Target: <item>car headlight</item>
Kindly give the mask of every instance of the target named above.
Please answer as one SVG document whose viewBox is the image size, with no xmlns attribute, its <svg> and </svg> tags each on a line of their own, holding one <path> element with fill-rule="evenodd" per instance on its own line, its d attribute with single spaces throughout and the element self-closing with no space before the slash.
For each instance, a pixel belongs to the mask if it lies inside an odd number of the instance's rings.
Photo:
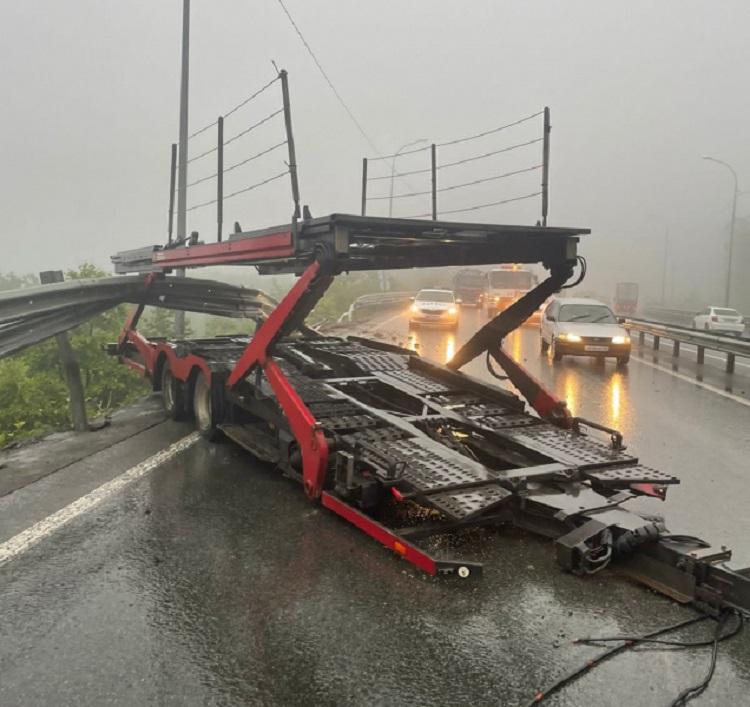
<svg viewBox="0 0 750 707">
<path fill-rule="evenodd" d="M 574 343 L 579 343 L 583 340 L 579 335 L 571 334 L 560 334 L 559 339 L 567 342 Z"/>
<path fill-rule="evenodd" d="M 457 314 L 457 310 L 455 306 L 451 306 L 447 311 L 447 314 L 450 316 L 454 316 Z"/>
<path fill-rule="evenodd" d="M 494 299 L 495 302 L 499 302 L 500 301 L 500 297 L 499 296 L 495 296 Z"/>
<path fill-rule="evenodd" d="M 417 303 L 415 303 L 411 305 L 410 309 L 412 313 L 416 313 L 418 312 L 418 308 L 416 304 Z"/>
<path fill-rule="evenodd" d="M 630 343 L 630 338 L 627 336 L 619 335 L 621 336 L 616 336 L 612 337 L 611 342 L 612 340 L 612 344 L 620 345 Z"/>
</svg>

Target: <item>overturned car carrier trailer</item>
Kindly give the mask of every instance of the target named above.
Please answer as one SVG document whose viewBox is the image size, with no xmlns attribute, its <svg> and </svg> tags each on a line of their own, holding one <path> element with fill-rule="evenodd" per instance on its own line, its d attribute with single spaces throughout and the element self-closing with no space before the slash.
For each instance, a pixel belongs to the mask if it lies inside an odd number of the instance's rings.
<svg viewBox="0 0 750 707">
<path fill-rule="evenodd" d="M 348 521 L 430 575 L 451 574 L 466 577 L 481 573 L 481 564 L 434 556 L 419 543 L 430 535 L 472 526 L 513 525 L 553 539 L 557 560 L 565 570 L 586 575 L 611 566 L 676 599 L 713 613 L 725 609 L 750 610 L 750 571 L 727 568 L 731 552 L 694 537 L 670 535 L 662 519 L 627 510 L 624 504 L 641 494 L 663 498 L 676 477 L 644 465 L 624 447 L 620 433 L 575 416 L 502 349 L 502 340 L 572 279 L 579 260 L 576 244 L 587 229 L 495 225 L 335 214 L 256 232 L 237 232 L 224 242 L 143 248 L 113 256 L 118 273 L 146 273 L 147 285 L 159 282 L 173 269 L 225 264 L 254 265 L 261 274 L 294 273 L 300 277 L 271 313 L 259 310 L 253 336 L 187 340 L 148 340 L 136 330 L 144 305 L 137 306 L 111 350 L 124 363 L 142 372 L 162 394 L 166 410 L 175 420 L 194 416 L 198 430 L 209 440 L 223 434 L 302 485 L 309 499 Z M 410 350 L 362 338 L 325 336 L 305 326 L 305 319 L 337 275 L 345 271 L 540 262 L 550 273 L 545 280 L 475 333 L 445 366 L 424 359 Z M 501 370 L 521 396 L 461 373 L 461 367 L 481 354 Z"/>
</svg>

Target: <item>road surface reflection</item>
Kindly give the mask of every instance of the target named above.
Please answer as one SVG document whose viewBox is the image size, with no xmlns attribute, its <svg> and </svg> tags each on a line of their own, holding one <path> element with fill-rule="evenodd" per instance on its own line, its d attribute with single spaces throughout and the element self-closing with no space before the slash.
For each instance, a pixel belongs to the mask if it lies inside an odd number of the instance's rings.
<svg viewBox="0 0 750 707">
<path fill-rule="evenodd" d="M 630 427 L 630 395 L 627 369 L 618 369 L 613 360 L 603 361 L 585 357 L 566 358 L 555 363 L 540 351 L 538 325 L 527 325 L 511 333 L 504 341 L 506 351 L 566 403 L 572 414 L 592 418 L 606 425 L 628 431 Z M 483 310 L 463 309 L 458 331 L 409 327 L 406 317 L 390 320 L 387 333 L 405 342 L 406 346 L 423 356 L 441 363 L 447 363 L 463 343 L 487 321 Z M 493 383 L 499 383 L 487 373 L 483 356 L 465 366 L 465 372 Z"/>
</svg>

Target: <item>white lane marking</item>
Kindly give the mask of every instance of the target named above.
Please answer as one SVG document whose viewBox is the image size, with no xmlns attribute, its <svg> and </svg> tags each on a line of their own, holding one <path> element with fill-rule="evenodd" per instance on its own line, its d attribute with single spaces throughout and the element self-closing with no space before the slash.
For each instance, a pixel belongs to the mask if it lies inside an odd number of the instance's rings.
<svg viewBox="0 0 750 707">
<path fill-rule="evenodd" d="M 698 380 L 693 377 L 673 371 L 664 367 L 645 360 L 637 356 L 632 356 L 631 359 L 632 360 L 660 371 L 671 375 L 679 379 L 692 384 L 696 386 L 712 392 L 746 406 L 750 406 L 750 400 L 733 394 L 729 392 Z"/>
<path fill-rule="evenodd" d="M 193 445 L 200 437 L 199 432 L 193 432 L 185 437 L 100 486 L 92 491 L 14 536 L 0 545 L 0 565 L 18 556 L 78 516 L 89 511 L 104 500 L 150 472 L 154 469 Z"/>
</svg>

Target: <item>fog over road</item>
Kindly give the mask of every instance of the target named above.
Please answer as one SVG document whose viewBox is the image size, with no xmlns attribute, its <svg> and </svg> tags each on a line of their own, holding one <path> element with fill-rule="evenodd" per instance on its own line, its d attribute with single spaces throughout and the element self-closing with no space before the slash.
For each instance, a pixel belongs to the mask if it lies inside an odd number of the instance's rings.
<svg viewBox="0 0 750 707">
<path fill-rule="evenodd" d="M 600 651 L 570 644 L 578 636 L 645 632 L 691 615 L 689 610 L 609 572 L 582 579 L 559 571 L 549 542 L 513 531 L 476 531 L 454 540 L 443 538 L 443 552 L 484 562 L 485 577 L 479 582 L 429 579 L 336 517 L 307 502 L 301 489 L 231 444 L 195 441 L 146 472 L 141 463 L 191 433 L 190 425 L 156 420 L 153 400 L 131 414 L 149 422 L 127 438 L 0 498 L 0 547 L 60 509 L 135 470 L 131 480 L 69 518 L 66 524 L 0 563 L 0 705 L 218 705 L 527 704 L 537 690 Z M 684 484 L 670 490 L 668 503 L 643 500 L 642 505 L 667 515 L 671 530 L 694 532 L 734 547 L 740 563 L 750 564 L 747 468 L 750 416 L 742 368 L 733 378 L 731 398 L 688 382 L 695 369 L 688 361 L 673 376 L 671 356 L 636 353 L 626 370 L 580 358 L 553 364 L 540 354 L 537 329 L 529 327 L 513 334 L 505 344 L 531 371 L 567 400 L 573 412 L 623 429 L 629 447 L 645 463 L 680 475 Z M 704 648 L 688 652 L 634 651 L 606 663 L 549 701 L 549 705 L 662 705 L 704 674 L 709 656 Z M 742 704 L 750 690 L 750 637 L 746 634 L 721 646 L 716 676 L 697 704 Z M 405 316 L 383 316 L 374 328 L 384 339 L 409 342 L 424 355 L 444 361 L 483 320 L 481 312 L 466 309 L 457 335 L 436 331 L 409 333 Z M 719 362 L 705 364 L 704 382 L 724 392 L 724 375 Z M 467 372 L 487 378 L 484 361 L 474 361 Z"/>
</svg>

